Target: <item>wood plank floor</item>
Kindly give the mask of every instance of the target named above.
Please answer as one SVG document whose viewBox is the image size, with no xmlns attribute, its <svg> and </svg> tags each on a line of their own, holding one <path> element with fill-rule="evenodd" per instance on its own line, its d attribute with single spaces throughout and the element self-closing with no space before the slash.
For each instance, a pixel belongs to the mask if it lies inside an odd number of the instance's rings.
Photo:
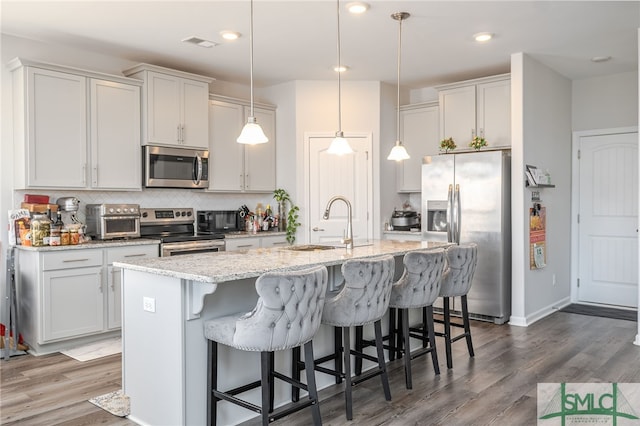
<svg viewBox="0 0 640 426">
<path fill-rule="evenodd" d="M 435 377 L 429 359 L 422 357 L 413 362 L 413 391 L 405 390 L 402 361 L 394 361 L 389 364 L 392 401 L 385 401 L 378 377 L 354 387 L 354 421 L 348 423 L 344 416 L 344 400 L 339 386 L 323 390 L 321 412 L 325 425 L 535 425 L 536 421 L 536 384 L 543 382 L 627 382 L 640 383 L 640 347 L 631 344 L 637 332 L 637 323 L 633 322 L 558 312 L 526 328 L 473 322 L 472 331 L 476 356 L 469 359 L 464 342 L 454 343 L 454 368 L 447 371 L 442 341 L 438 339 L 441 374 Z M 0 361 L 0 425 L 135 425 L 131 421 L 116 417 L 90 404 L 87 399 L 121 388 L 121 356 L 115 355 L 82 363 L 59 353 L 40 357 L 22 356 Z M 310 413 L 306 409 L 276 423 L 289 426 L 310 424 Z"/>
</svg>

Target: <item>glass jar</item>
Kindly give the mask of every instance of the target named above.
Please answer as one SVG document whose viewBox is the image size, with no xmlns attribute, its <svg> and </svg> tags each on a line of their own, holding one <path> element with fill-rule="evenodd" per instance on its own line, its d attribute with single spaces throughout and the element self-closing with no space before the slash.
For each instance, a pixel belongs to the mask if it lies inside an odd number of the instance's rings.
<svg viewBox="0 0 640 426">
<path fill-rule="evenodd" d="M 80 235 L 77 229 L 72 229 L 69 231 L 70 237 L 70 243 L 71 245 L 75 245 L 79 244 L 80 240 Z"/>
<path fill-rule="evenodd" d="M 57 227 L 53 227 L 50 232 L 49 245 L 52 246 L 57 246 L 61 245 L 61 232 Z"/>
<path fill-rule="evenodd" d="M 35 214 L 31 221 L 31 240 L 32 246 L 38 247 L 39 246 L 44 246 L 46 241 L 48 246 L 48 242 L 50 235 L 50 221 L 48 217 L 44 214 Z"/>
<path fill-rule="evenodd" d="M 70 233 L 68 229 L 62 229 L 60 235 L 60 241 L 61 245 L 69 245 L 70 243 Z"/>
</svg>

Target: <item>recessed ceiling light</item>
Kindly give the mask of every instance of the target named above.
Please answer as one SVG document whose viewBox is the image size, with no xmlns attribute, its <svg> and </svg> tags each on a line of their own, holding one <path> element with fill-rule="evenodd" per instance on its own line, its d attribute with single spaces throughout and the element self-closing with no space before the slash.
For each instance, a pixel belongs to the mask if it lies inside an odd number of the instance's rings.
<svg viewBox="0 0 640 426">
<path fill-rule="evenodd" d="M 218 45 L 218 43 L 204 39 L 195 36 L 191 36 L 182 40 L 182 42 L 190 43 L 193 44 L 197 45 L 201 47 L 209 48 L 214 47 Z"/>
<path fill-rule="evenodd" d="M 224 30 L 226 31 L 221 31 L 220 34 L 221 35 L 223 39 L 231 41 L 239 38 L 241 34 L 239 32 L 233 31 L 228 31 Z"/>
<path fill-rule="evenodd" d="M 610 56 L 596 56 L 591 58 L 591 61 L 597 63 L 605 62 L 610 60 L 613 58 Z"/>
<path fill-rule="evenodd" d="M 493 34 L 488 32 L 482 32 L 480 33 L 474 34 L 473 38 L 478 42 L 485 42 L 490 40 L 493 38 Z"/>
<path fill-rule="evenodd" d="M 355 14 L 359 14 L 363 13 L 367 11 L 369 7 L 369 4 L 362 2 L 351 2 L 346 5 L 347 10 L 351 13 Z"/>
<path fill-rule="evenodd" d="M 341 73 L 345 72 L 350 68 L 347 66 L 342 64 L 338 67 L 337 65 L 333 67 L 333 69 L 335 72 L 339 72 Z"/>
</svg>

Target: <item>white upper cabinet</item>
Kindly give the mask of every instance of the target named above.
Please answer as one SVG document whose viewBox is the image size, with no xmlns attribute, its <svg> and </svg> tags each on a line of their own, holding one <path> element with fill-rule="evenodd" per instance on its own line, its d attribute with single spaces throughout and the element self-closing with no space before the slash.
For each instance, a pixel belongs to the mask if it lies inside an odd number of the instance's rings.
<svg viewBox="0 0 640 426">
<path fill-rule="evenodd" d="M 104 80 L 90 79 L 90 98 L 91 106 L 90 111 L 91 181 L 91 187 L 98 189 L 140 189 L 141 185 L 140 113 L 140 87 Z"/>
<path fill-rule="evenodd" d="M 253 145 L 238 144 L 236 141 L 250 113 L 248 102 L 225 97 L 217 96 L 209 104 L 210 146 L 210 180 L 209 189 L 214 191 L 237 192 L 271 192 L 276 188 L 275 176 L 276 172 L 275 165 L 276 142 L 275 137 L 275 112 L 273 108 L 265 105 L 254 107 L 254 112 L 257 122 L 263 129 L 269 141 L 265 144 Z"/>
<path fill-rule="evenodd" d="M 510 78 L 509 73 L 492 77 L 466 81 L 437 87 L 439 94 L 440 118 L 440 140 L 451 137 L 457 145 L 457 150 L 470 149 L 468 145 L 475 136 L 480 136 L 485 138 L 489 144 L 488 148 L 510 147 L 511 143 L 510 92 Z"/>
<path fill-rule="evenodd" d="M 37 188 L 48 189 L 140 189 L 140 91 L 141 81 L 16 58 L 8 64 L 13 73 L 15 189 Z"/>
<path fill-rule="evenodd" d="M 211 78 L 155 66 L 146 64 L 141 64 L 133 68 L 123 71 L 125 75 L 143 80 L 142 110 L 143 124 L 143 144 L 172 146 L 194 148 L 207 148 L 209 139 L 208 110 L 208 103 L 209 83 L 214 80 Z"/>
<path fill-rule="evenodd" d="M 422 161 L 424 156 L 438 155 L 439 149 L 439 110 L 437 102 L 400 106 L 400 124 L 401 140 L 411 158 L 397 163 L 397 192 L 421 192 L 421 175 Z"/>
</svg>

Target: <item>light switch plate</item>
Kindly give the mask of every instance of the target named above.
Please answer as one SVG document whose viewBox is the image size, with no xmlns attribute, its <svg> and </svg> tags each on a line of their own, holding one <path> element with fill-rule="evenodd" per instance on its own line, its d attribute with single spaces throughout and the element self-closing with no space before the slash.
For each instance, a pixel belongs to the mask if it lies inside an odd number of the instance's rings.
<svg viewBox="0 0 640 426">
<path fill-rule="evenodd" d="M 155 298 L 147 297 L 143 297 L 143 310 L 149 312 L 155 313 Z"/>
</svg>

